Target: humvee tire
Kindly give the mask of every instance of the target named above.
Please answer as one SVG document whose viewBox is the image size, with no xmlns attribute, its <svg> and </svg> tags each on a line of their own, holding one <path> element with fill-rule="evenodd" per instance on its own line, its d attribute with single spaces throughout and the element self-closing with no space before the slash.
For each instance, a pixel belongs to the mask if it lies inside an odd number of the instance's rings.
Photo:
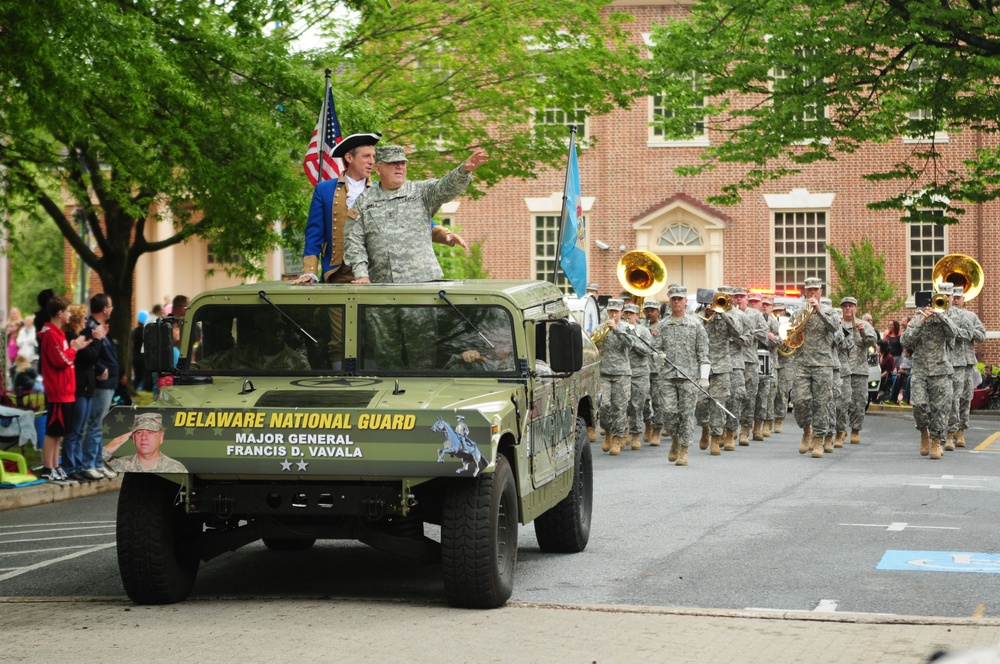
<svg viewBox="0 0 1000 664">
<path fill-rule="evenodd" d="M 577 418 L 575 429 L 575 455 L 573 487 L 568 495 L 556 505 L 535 519 L 535 532 L 541 551 L 551 553 L 577 553 L 584 550 L 589 540 L 593 500 L 593 467 L 591 447 L 587 435 L 586 424 L 582 418 Z"/>
<path fill-rule="evenodd" d="M 118 502 L 116 536 L 119 571 L 127 596 L 136 604 L 167 604 L 182 601 L 189 595 L 195 581 L 200 562 L 195 555 L 182 551 L 185 540 L 193 539 L 201 526 L 185 514 L 183 506 L 174 506 L 178 485 L 156 475 L 139 473 L 124 473 Z"/>
<path fill-rule="evenodd" d="M 315 544 L 316 538 L 310 538 L 301 539 L 293 538 L 277 538 L 265 537 L 261 540 L 267 548 L 273 551 L 282 551 L 286 552 L 293 551 L 302 551 L 307 550 Z"/>
<path fill-rule="evenodd" d="M 453 481 L 448 488 L 444 501 L 441 529 L 441 556 L 445 591 L 448 602 L 453 606 L 467 608 L 495 608 L 503 605 L 512 594 L 516 564 L 518 519 L 517 494 L 513 473 L 506 458 L 498 454 L 494 471 L 474 479 Z"/>
</svg>

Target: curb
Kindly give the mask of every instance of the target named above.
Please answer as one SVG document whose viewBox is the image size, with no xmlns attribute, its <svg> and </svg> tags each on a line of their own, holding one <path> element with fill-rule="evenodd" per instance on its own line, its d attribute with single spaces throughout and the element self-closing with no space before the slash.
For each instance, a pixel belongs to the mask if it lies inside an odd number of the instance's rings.
<svg viewBox="0 0 1000 664">
<path fill-rule="evenodd" d="M 47 504 L 105 493 L 119 490 L 122 482 L 122 474 L 114 479 L 65 486 L 49 483 L 34 485 L 20 489 L 0 489 L 0 511 Z"/>
</svg>

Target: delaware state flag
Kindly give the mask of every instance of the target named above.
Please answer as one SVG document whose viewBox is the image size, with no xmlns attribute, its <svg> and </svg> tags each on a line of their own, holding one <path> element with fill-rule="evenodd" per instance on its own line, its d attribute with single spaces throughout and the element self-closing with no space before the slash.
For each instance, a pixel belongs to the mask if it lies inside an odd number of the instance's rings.
<svg viewBox="0 0 1000 664">
<path fill-rule="evenodd" d="M 565 216 L 560 251 L 560 265 L 566 278 L 578 297 L 584 297 L 587 279 L 587 258 L 585 248 L 586 235 L 585 222 L 583 218 L 581 188 L 579 170 L 575 145 L 571 141 L 565 193 L 566 199 Z"/>
</svg>

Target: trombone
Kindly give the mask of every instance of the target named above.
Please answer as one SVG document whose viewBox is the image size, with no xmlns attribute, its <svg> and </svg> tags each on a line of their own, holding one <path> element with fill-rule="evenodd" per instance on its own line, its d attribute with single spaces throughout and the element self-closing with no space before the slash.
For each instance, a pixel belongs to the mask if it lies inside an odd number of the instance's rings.
<svg viewBox="0 0 1000 664">
<path fill-rule="evenodd" d="M 732 306 L 732 297 L 728 294 L 720 291 L 716 291 L 710 304 L 706 305 L 702 311 L 698 315 L 703 321 L 707 321 L 716 313 L 722 313 L 730 310 Z"/>
</svg>

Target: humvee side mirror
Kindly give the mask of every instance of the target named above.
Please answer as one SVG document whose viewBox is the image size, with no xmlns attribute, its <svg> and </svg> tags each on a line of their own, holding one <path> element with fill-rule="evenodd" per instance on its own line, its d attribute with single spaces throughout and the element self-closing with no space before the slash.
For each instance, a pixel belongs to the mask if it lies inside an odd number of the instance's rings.
<svg viewBox="0 0 1000 664">
<path fill-rule="evenodd" d="M 581 326 L 574 321 L 558 320 L 548 327 L 549 345 L 549 364 L 552 370 L 557 373 L 571 373 L 581 370 L 583 363 L 583 335 Z"/>
<path fill-rule="evenodd" d="M 174 373 L 173 346 L 173 327 L 172 320 L 161 318 L 144 326 L 143 333 L 144 354 L 147 371 L 161 373 Z"/>
</svg>

